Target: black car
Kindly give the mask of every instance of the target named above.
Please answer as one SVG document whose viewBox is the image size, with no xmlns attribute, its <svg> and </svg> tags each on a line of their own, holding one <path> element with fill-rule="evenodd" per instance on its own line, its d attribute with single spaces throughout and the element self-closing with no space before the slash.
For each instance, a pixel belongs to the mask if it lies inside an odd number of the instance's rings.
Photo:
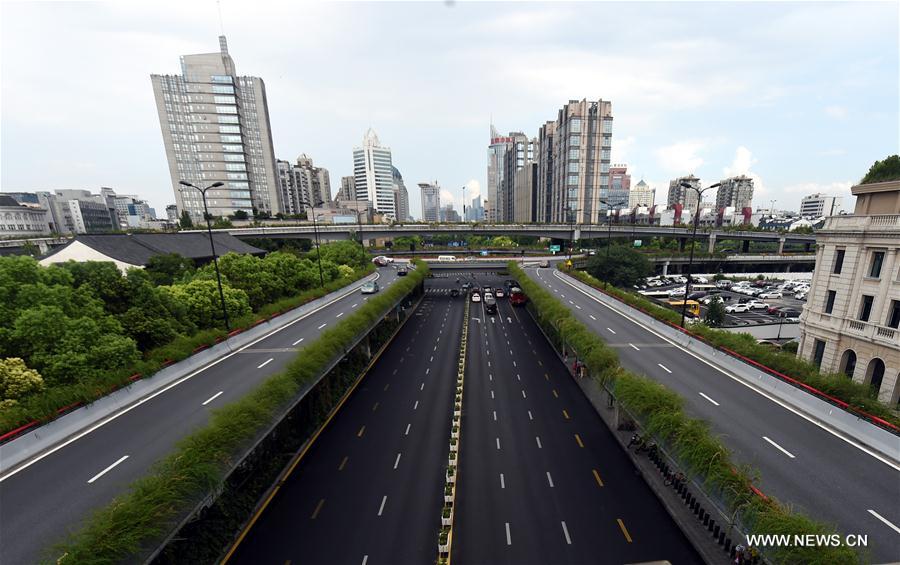
<svg viewBox="0 0 900 565">
<path fill-rule="evenodd" d="M 399 276 L 405 276 L 408 274 L 408 270 L 404 267 L 398 269 L 397 274 Z"/>
</svg>

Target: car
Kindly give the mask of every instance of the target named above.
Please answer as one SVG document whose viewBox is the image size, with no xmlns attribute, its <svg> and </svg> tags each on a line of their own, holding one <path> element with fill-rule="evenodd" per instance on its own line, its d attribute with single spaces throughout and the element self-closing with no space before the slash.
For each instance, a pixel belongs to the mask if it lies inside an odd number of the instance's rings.
<svg viewBox="0 0 900 565">
<path fill-rule="evenodd" d="M 734 284 L 730 281 L 726 280 L 720 280 L 715 283 L 716 287 L 720 289 L 728 289 Z"/>
<path fill-rule="evenodd" d="M 468 282 L 464 282 L 463 284 L 462 282 L 462 289 L 466 291 L 467 291 L 472 288 L 472 283 Z"/>
<path fill-rule="evenodd" d="M 483 303 L 486 313 L 491 314 L 497 314 L 497 304 L 495 300 L 492 295 L 488 294 L 484 298 Z"/>
<path fill-rule="evenodd" d="M 481 295 L 477 292 L 473 292 L 471 296 L 471 300 L 473 303 L 477 303 L 481 302 Z"/>
<path fill-rule="evenodd" d="M 680 283 L 678 284 L 683 284 L 687 283 L 687 278 L 683 276 L 676 276 L 678 277 L 674 277 L 675 282 Z"/>
<path fill-rule="evenodd" d="M 758 309 L 768 309 L 770 304 L 755 300 L 754 300 L 747 303 L 748 307 L 755 310 Z"/>
<path fill-rule="evenodd" d="M 373 281 L 370 281 L 363 284 L 361 288 L 361 294 L 373 294 L 379 292 L 379 286 L 377 282 Z"/>
<path fill-rule="evenodd" d="M 706 284 L 708 283 L 708 279 L 706 277 L 700 276 L 693 276 L 692 274 L 691 279 L 693 283 Z"/>
<path fill-rule="evenodd" d="M 767 309 L 767 313 L 773 315 L 778 315 L 780 311 L 781 311 L 783 307 L 779 306 L 771 306 Z"/>
<path fill-rule="evenodd" d="M 407 268 L 405 267 L 400 267 L 397 272 L 397 275 L 400 276 L 407 276 L 408 272 Z"/>
<path fill-rule="evenodd" d="M 500 287 L 495 288 L 495 293 L 494 293 L 497 298 L 503 298 L 505 295 L 505 290 Z"/>
<path fill-rule="evenodd" d="M 689 295 L 687 297 L 688 300 L 696 300 L 703 297 L 707 296 L 707 292 L 705 291 L 694 291 Z"/>
<path fill-rule="evenodd" d="M 439 255 L 437 259 L 438 261 L 443 263 L 446 262 L 456 262 L 457 260 L 455 256 L 453 255 Z"/>
<path fill-rule="evenodd" d="M 527 301 L 527 297 L 520 287 L 514 286 L 510 288 L 509 295 L 509 300 L 511 305 L 516 306 L 523 306 Z"/>
<path fill-rule="evenodd" d="M 485 301 L 489 300 L 493 300 L 496 298 L 495 297 L 492 292 L 486 292 L 483 294 L 483 298 Z"/>
<path fill-rule="evenodd" d="M 758 297 L 764 299 L 778 299 L 783 298 L 783 294 L 779 291 L 767 291 L 759 293 Z"/>
<path fill-rule="evenodd" d="M 805 301 L 807 296 L 807 291 L 803 291 L 798 293 L 793 296 L 798 300 Z"/>
<path fill-rule="evenodd" d="M 734 304 L 726 306 L 725 309 L 727 313 L 737 313 L 748 312 L 750 309 L 748 303 L 737 303 L 739 304 Z"/>
<path fill-rule="evenodd" d="M 800 318 L 798 317 L 786 317 L 785 320 L 786 323 L 800 323 Z"/>
<path fill-rule="evenodd" d="M 477 258 L 474 256 L 468 256 L 463 260 L 466 262 L 472 262 L 477 261 Z"/>
<path fill-rule="evenodd" d="M 793 318 L 799 318 L 801 311 L 796 309 L 787 307 L 782 307 L 784 308 L 779 309 L 778 316 L 788 319 Z"/>
<path fill-rule="evenodd" d="M 372 259 L 372 263 L 379 267 L 386 266 L 393 263 L 394 261 L 392 258 L 384 256 L 377 256 Z"/>
<path fill-rule="evenodd" d="M 492 293 L 493 291 L 492 287 L 488 286 L 484 286 L 482 289 L 482 292 L 485 293 Z"/>
<path fill-rule="evenodd" d="M 541 260 L 539 263 L 539 267 L 542 268 L 549 268 L 549 261 L 547 260 Z"/>
<path fill-rule="evenodd" d="M 450 291 L 450 296 L 455 297 L 459 296 L 461 294 L 460 293 L 459 289 L 455 288 L 452 288 Z"/>
</svg>

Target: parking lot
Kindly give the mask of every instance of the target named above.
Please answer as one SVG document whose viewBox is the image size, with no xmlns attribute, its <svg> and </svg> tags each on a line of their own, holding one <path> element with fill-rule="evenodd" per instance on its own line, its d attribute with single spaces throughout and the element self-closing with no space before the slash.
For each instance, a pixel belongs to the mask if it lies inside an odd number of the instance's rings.
<svg viewBox="0 0 900 565">
<path fill-rule="evenodd" d="M 743 312 L 726 312 L 724 325 L 730 327 L 782 323 L 796 323 L 806 301 L 798 299 L 787 289 L 780 290 L 782 298 L 761 298 L 736 289 L 722 288 L 727 283 L 721 282 L 721 288 L 714 288 L 712 281 L 703 282 L 699 281 L 692 284 L 691 289 L 692 296 L 695 291 L 709 293 L 719 296 L 728 310 L 731 305 L 756 302 L 766 305 Z M 684 287 L 685 283 L 675 282 L 670 279 L 660 286 L 638 289 L 641 293 L 664 304 L 667 300 L 681 300 L 683 296 L 678 294 L 669 296 L 662 294 Z M 707 307 L 703 300 L 711 294 L 691 299 L 700 301 L 701 319 L 706 315 Z M 770 291 L 777 291 L 776 287 L 784 281 L 766 280 Z M 787 316 L 769 312 L 769 309 L 782 308 L 789 309 Z"/>
</svg>

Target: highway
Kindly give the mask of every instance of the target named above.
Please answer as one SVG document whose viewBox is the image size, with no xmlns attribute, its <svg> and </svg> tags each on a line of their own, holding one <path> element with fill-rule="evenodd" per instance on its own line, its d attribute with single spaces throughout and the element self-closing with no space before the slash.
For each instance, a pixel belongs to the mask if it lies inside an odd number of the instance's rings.
<svg viewBox="0 0 900 565">
<path fill-rule="evenodd" d="M 416 313 L 405 325 L 309 449 L 236 548 L 228 563 L 380 564 L 385 563 L 431 563 L 436 558 L 453 399 L 464 306 L 463 299 L 435 293 L 425 297 Z M 428 281 L 427 286 L 447 288 L 447 281 Z"/>
<path fill-rule="evenodd" d="M 469 344 L 461 432 L 460 463 L 451 562 L 462 564 L 624 563 L 666 559 L 673 563 L 700 563 L 699 557 L 623 452 L 526 311 L 512 308 L 506 299 L 499 299 L 497 316 L 484 313 L 483 304 L 473 303 L 470 315 Z M 476 285 L 502 286 L 502 278 L 479 276 L 474 278 Z"/>
<path fill-rule="evenodd" d="M 41 557 L 56 558 L 41 551 L 76 529 L 90 512 L 107 504 L 134 480 L 146 474 L 151 465 L 169 453 L 177 441 L 208 422 L 211 411 L 241 397 L 267 377 L 279 371 L 309 342 L 364 303 L 368 298 L 355 291 L 232 354 L 147 398 L 142 402 L 88 429 L 27 464 L 0 475 L 0 563 L 17 565 L 36 562 Z M 397 279 L 393 268 L 381 268 L 378 282 L 384 289 Z"/>
<path fill-rule="evenodd" d="M 553 269 L 528 268 L 526 272 L 572 310 L 575 316 L 617 351 L 623 367 L 661 382 L 683 397 L 688 414 L 710 422 L 712 431 L 721 436 L 737 463 L 747 463 L 759 470 L 761 479 L 758 484 L 763 491 L 819 520 L 835 524 L 842 534 L 868 534 L 870 558 L 876 563 L 900 560 L 900 469 L 893 463 L 837 436 L 815 423 L 753 389 L 629 318 L 620 314 L 591 297 L 596 293 Z"/>
</svg>

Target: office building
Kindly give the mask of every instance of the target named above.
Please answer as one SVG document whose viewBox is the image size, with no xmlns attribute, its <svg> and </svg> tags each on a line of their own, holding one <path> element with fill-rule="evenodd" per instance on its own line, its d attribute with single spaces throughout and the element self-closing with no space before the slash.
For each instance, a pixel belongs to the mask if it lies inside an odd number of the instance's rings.
<svg viewBox="0 0 900 565">
<path fill-rule="evenodd" d="M 179 216 L 176 204 L 166 205 L 166 214 L 167 220 L 171 223 L 178 223 L 179 219 Z"/>
<path fill-rule="evenodd" d="M 214 216 L 230 216 L 240 210 L 252 215 L 256 211 L 274 214 L 281 212 L 279 181 L 272 141 L 265 86 L 261 77 L 238 76 L 224 36 L 219 36 L 220 52 L 181 56 L 181 75 L 151 75 L 152 82 L 171 180 L 178 209 L 187 211 L 196 222 L 203 219 L 203 203 L 201 193 L 194 189 L 182 189 L 178 182 L 184 180 L 202 188 L 221 181 L 224 186 L 207 191 L 208 211 Z"/>
<path fill-rule="evenodd" d="M 514 209 L 517 188 L 516 184 L 517 172 L 533 162 L 535 139 L 528 139 L 522 132 L 511 132 L 506 138 L 500 138 L 508 141 L 504 144 L 492 144 L 491 149 L 495 154 L 500 155 L 499 160 L 501 167 L 496 195 L 492 209 L 494 213 L 494 222 L 513 222 L 516 214 Z"/>
<path fill-rule="evenodd" d="M 461 221 L 460 215 L 454 208 L 453 203 L 449 203 L 441 207 L 440 211 L 441 221 L 448 223 L 457 223 Z"/>
<path fill-rule="evenodd" d="M 369 128 L 364 137 L 362 146 L 354 148 L 353 152 L 356 199 L 373 201 L 376 212 L 391 219 L 396 217 L 396 204 L 394 199 L 392 154 L 390 148 L 381 146 L 380 141 L 373 129 Z"/>
<path fill-rule="evenodd" d="M 24 205 L 12 197 L 6 194 L 0 194 L 0 238 L 31 237 L 49 235 L 51 231 L 48 219 L 47 209 L 43 208 L 36 202 L 30 205 Z"/>
<path fill-rule="evenodd" d="M 484 209 L 481 202 L 482 200 L 480 195 L 473 198 L 470 205 L 465 212 L 466 217 L 466 221 L 475 222 L 479 222 L 484 220 Z"/>
<path fill-rule="evenodd" d="M 537 142 L 537 161 L 538 169 L 534 187 L 536 207 L 534 211 L 535 221 L 539 223 L 550 223 L 554 217 L 553 209 L 554 195 L 554 158 L 556 129 L 557 125 L 555 121 L 548 121 L 540 127 Z"/>
<path fill-rule="evenodd" d="M 336 200 L 340 202 L 345 202 L 353 200 L 356 200 L 355 182 L 353 176 L 345 176 L 341 178 L 341 186 L 337 196 Z"/>
<path fill-rule="evenodd" d="M 752 207 L 752 200 L 754 188 L 754 184 L 751 178 L 742 175 L 725 179 L 720 181 L 720 185 L 717 189 L 715 208 L 719 210 L 730 207 L 739 210 Z"/>
<path fill-rule="evenodd" d="M 671 180 L 669 186 L 667 198 L 667 208 L 674 208 L 677 204 L 690 211 L 696 211 L 698 203 L 698 192 L 696 190 L 682 186 L 682 182 L 686 183 L 693 187 L 699 189 L 701 180 L 693 175 L 689 175 Z"/>
<path fill-rule="evenodd" d="M 830 216 L 816 234 L 816 265 L 800 324 L 801 338 L 797 355 L 816 364 L 823 373 L 841 373 L 857 382 L 868 385 L 879 400 L 896 409 L 900 397 L 900 252 L 900 180 L 856 185 L 850 190 L 857 197 L 854 214 Z"/>
<path fill-rule="evenodd" d="M 513 216 L 510 220 L 519 223 L 532 223 L 536 221 L 535 216 L 536 206 L 536 193 L 534 189 L 537 180 L 538 172 L 538 164 L 532 161 L 528 161 L 525 165 L 517 170 L 513 178 L 514 192 Z"/>
<path fill-rule="evenodd" d="M 629 190 L 628 201 L 628 208 L 633 209 L 636 207 L 652 207 L 655 202 L 655 189 L 650 188 L 643 180 L 640 180 L 634 187 Z"/>
<path fill-rule="evenodd" d="M 631 178 L 627 171 L 627 165 L 621 164 L 609 167 L 609 187 L 600 189 L 600 205 L 601 217 L 609 217 L 611 214 L 606 210 L 620 210 L 628 207 L 630 192 Z"/>
<path fill-rule="evenodd" d="M 492 123 L 490 129 L 490 140 L 488 148 L 488 159 L 486 197 L 484 206 L 485 212 L 485 219 L 488 223 L 499 221 L 500 213 L 497 206 L 499 193 L 502 185 L 504 165 L 504 157 L 508 148 L 513 142 L 512 137 L 501 136 Z"/>
<path fill-rule="evenodd" d="M 397 218 L 398 221 L 407 221 L 411 220 L 409 209 L 409 200 L 407 188 L 406 188 L 401 174 L 397 168 L 392 166 L 392 172 L 394 199 L 396 204 Z"/>
<path fill-rule="evenodd" d="M 419 183 L 419 187 L 421 192 L 422 214 L 423 221 L 428 222 L 437 222 L 441 221 L 440 188 L 436 180 L 434 183 Z"/>
<path fill-rule="evenodd" d="M 843 210 L 842 203 L 842 196 L 827 195 L 819 193 L 815 193 L 802 198 L 800 208 L 800 215 L 806 217 L 819 218 L 823 216 L 829 216 L 837 214 Z"/>
</svg>

